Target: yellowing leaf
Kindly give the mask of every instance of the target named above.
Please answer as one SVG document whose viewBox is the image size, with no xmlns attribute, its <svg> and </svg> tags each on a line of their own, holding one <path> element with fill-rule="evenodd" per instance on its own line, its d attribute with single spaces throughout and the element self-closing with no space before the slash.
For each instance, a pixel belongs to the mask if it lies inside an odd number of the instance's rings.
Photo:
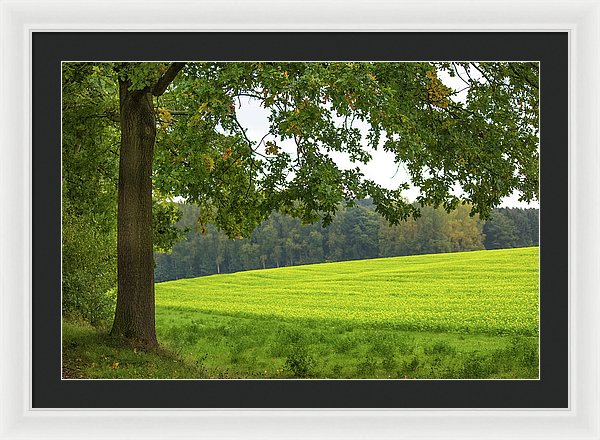
<svg viewBox="0 0 600 440">
<path fill-rule="evenodd" d="M 214 162 L 213 158 L 207 155 L 203 155 L 202 158 L 204 166 L 209 172 L 213 170 L 214 166 Z"/>
<path fill-rule="evenodd" d="M 207 111 L 208 106 L 208 102 L 203 102 L 198 109 L 198 113 L 203 113 L 203 112 Z"/>
</svg>

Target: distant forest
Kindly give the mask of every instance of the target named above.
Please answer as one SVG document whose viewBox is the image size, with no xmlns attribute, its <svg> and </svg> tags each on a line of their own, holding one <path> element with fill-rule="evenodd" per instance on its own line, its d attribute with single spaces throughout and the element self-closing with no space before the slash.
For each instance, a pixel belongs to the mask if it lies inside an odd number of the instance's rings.
<svg viewBox="0 0 600 440">
<path fill-rule="evenodd" d="M 204 233 L 198 232 L 197 220 L 199 213 L 198 207 L 179 205 L 182 212 L 178 227 L 188 229 L 185 239 L 175 245 L 169 254 L 155 253 L 155 282 L 248 270 L 316 263 L 408 255 L 533 246 L 539 245 L 539 209 L 499 208 L 494 210 L 491 220 L 485 221 L 469 216 L 470 206 L 459 206 L 457 210 L 447 214 L 444 210 L 425 207 L 421 209 L 421 217 L 415 221 L 411 219 L 396 226 L 392 226 L 376 212 L 370 200 L 361 200 L 355 207 L 341 209 L 328 227 L 324 228 L 320 224 L 304 225 L 297 219 L 274 213 L 247 239 L 232 240 L 212 226 L 207 227 Z"/>
</svg>

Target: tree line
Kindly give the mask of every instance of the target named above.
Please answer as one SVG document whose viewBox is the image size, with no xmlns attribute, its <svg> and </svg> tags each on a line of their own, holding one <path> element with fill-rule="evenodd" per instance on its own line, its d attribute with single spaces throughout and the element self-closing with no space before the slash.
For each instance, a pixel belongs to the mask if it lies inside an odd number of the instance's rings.
<svg viewBox="0 0 600 440">
<path fill-rule="evenodd" d="M 408 255 L 533 246 L 539 245 L 539 209 L 503 208 L 495 209 L 490 220 L 485 221 L 469 216 L 470 208 L 464 204 L 448 214 L 445 210 L 428 207 L 421 208 L 421 217 L 392 226 L 377 212 L 369 199 L 358 202 L 354 207 L 340 209 L 327 228 L 319 224 L 302 224 L 300 220 L 275 212 L 246 239 L 232 240 L 213 226 L 206 226 L 202 232 L 198 223 L 199 209 L 192 206 L 180 205 L 182 215 L 178 227 L 187 230 L 185 240 L 175 244 L 171 253 L 155 252 L 155 278 L 156 282 L 222 273 L 316 263 Z"/>
</svg>

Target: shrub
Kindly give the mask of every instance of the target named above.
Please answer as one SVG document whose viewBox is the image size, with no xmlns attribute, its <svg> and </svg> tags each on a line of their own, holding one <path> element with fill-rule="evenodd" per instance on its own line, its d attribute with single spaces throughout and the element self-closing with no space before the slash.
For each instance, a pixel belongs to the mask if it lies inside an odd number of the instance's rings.
<svg viewBox="0 0 600 440">
<path fill-rule="evenodd" d="M 310 354 L 306 346 L 301 344 L 297 344 L 292 347 L 284 365 L 284 371 L 291 373 L 293 376 L 302 378 L 309 377 L 316 363 L 314 359 Z"/>
<path fill-rule="evenodd" d="M 80 317 L 97 327 L 108 324 L 113 315 L 116 302 L 117 268 L 116 259 L 116 232 L 104 226 L 90 214 L 74 214 L 69 204 L 65 203 L 63 207 L 62 254 L 62 307 L 63 315 L 70 317 Z"/>
</svg>

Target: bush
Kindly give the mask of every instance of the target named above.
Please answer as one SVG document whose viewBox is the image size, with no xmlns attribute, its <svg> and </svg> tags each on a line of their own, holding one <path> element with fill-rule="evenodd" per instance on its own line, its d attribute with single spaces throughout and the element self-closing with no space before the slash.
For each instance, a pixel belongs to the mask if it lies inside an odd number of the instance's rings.
<svg viewBox="0 0 600 440">
<path fill-rule="evenodd" d="M 116 233 L 110 229 L 103 228 L 93 215 L 77 215 L 70 212 L 69 204 L 65 203 L 63 207 L 62 256 L 62 311 L 65 316 L 82 318 L 95 326 L 99 326 L 108 324 L 113 315 L 116 302 L 117 268 L 116 259 Z"/>
<path fill-rule="evenodd" d="M 310 355 L 306 346 L 301 344 L 297 344 L 292 347 L 284 365 L 284 371 L 291 373 L 293 376 L 302 378 L 309 377 L 316 363 L 313 357 Z"/>
</svg>

